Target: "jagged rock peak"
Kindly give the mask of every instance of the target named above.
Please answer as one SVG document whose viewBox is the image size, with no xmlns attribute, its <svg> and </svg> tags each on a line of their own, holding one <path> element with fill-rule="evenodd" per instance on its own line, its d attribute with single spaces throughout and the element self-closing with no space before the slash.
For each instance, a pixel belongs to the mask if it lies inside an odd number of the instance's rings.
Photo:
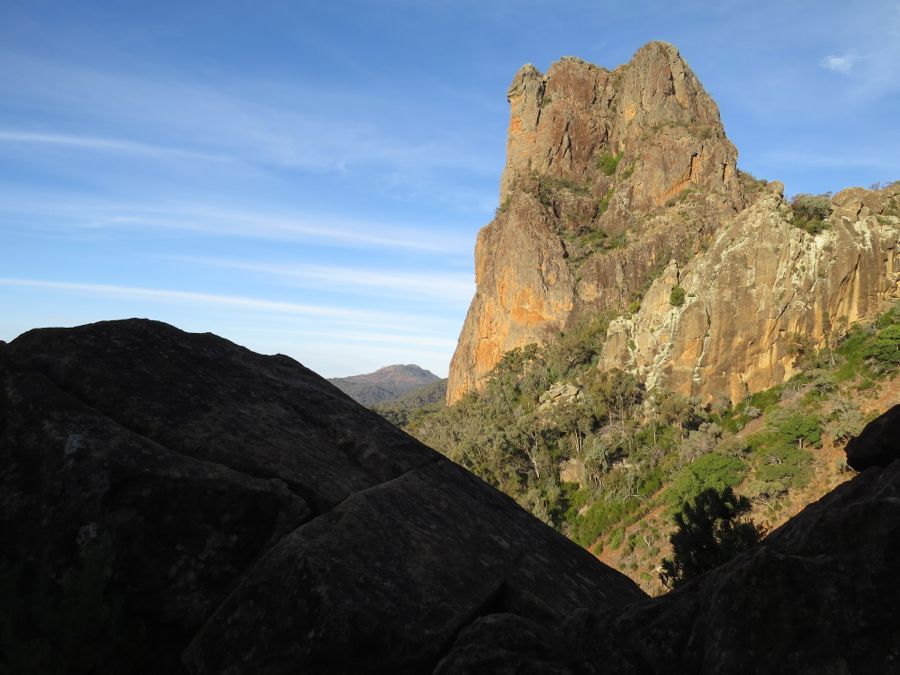
<svg viewBox="0 0 900 675">
<path fill-rule="evenodd" d="M 447 399 L 451 403 L 480 384 L 505 351 L 534 342 L 542 342 L 584 310 L 620 309 L 672 257 L 683 262 L 705 244 L 722 221 L 744 208 L 746 199 L 736 167 L 737 151 L 725 135 L 717 107 L 674 47 L 657 41 L 642 47 L 629 62 L 611 71 L 574 57 L 563 57 L 542 74 L 530 63 L 517 72 L 508 91 L 510 114 L 506 159 L 500 185 L 500 204 L 496 218 L 480 232 L 476 248 L 476 292 L 450 368 Z M 688 196 L 697 205 L 690 223 L 670 215 L 673 203 Z"/>
<path fill-rule="evenodd" d="M 501 183 L 501 203 L 513 184 L 531 172 L 567 177 L 585 178 L 597 172 L 596 159 L 603 153 L 636 154 L 646 144 L 647 136 L 668 129 L 673 141 L 698 136 L 700 141 L 724 140 L 725 136 L 717 107 L 674 46 L 653 41 L 640 49 L 630 62 L 611 71 L 575 57 L 564 57 L 551 65 L 545 76 L 531 64 L 524 65 L 515 76 L 508 92 L 511 111 L 506 168 Z M 674 155 L 641 158 L 640 165 L 647 165 L 647 180 L 633 182 L 639 201 L 646 206 L 662 203 L 679 191 L 680 181 L 699 182 L 711 187 L 733 189 L 736 152 L 730 143 L 719 150 L 714 142 L 695 143 L 681 160 L 682 166 L 673 163 Z M 711 176 L 700 170 L 692 180 L 691 171 L 703 168 L 693 163 L 717 166 Z M 678 180 L 662 185 L 660 173 L 672 174 Z"/>
</svg>

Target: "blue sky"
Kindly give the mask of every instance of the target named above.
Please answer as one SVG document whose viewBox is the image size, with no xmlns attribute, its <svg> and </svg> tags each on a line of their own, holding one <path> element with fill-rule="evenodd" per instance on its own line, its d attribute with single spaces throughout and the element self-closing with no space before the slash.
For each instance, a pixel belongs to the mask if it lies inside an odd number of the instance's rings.
<svg viewBox="0 0 900 675">
<path fill-rule="evenodd" d="M 313 2 L 169 2 L 0 0 L 0 339 L 9 340 L 28 328 L 136 316 L 160 319 L 193 331 L 212 331 L 259 351 L 287 353 L 327 377 L 366 372 L 386 364 L 415 362 L 444 376 L 474 287 L 472 254 L 476 233 L 494 214 L 505 143 L 507 86 L 522 63 L 532 62 L 543 70 L 562 55 L 575 55 L 611 68 L 626 61 L 646 41 L 662 39 L 676 44 L 719 105 L 727 132 L 740 151 L 739 166 L 762 178 L 784 180 L 788 192 L 820 192 L 900 178 L 900 2 L 728 1 L 537 2 L 444 0 Z"/>
</svg>

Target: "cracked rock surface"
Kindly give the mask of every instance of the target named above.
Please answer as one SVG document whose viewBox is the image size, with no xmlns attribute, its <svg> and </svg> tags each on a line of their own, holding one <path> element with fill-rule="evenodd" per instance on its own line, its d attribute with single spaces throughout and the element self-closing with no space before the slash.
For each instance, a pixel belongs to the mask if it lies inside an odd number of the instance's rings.
<svg viewBox="0 0 900 675">
<path fill-rule="evenodd" d="M 133 319 L 65 329 L 35 329 L 0 347 L 0 526 L 4 535 L 2 564 L 18 572 L 19 597 L 49 602 L 53 616 L 70 600 L 61 589 L 82 585 L 87 570 L 97 569 L 100 624 L 115 616 L 116 627 L 91 626 L 111 648 L 102 672 L 280 673 L 285 672 L 431 672 L 461 631 L 484 614 L 508 613 L 539 626 L 553 626 L 583 606 L 614 608 L 645 597 L 637 586 L 519 508 L 516 503 L 360 406 L 304 366 L 285 356 L 261 356 L 210 334 L 190 334 L 158 322 Z M 39 625 L 22 628 L 30 637 L 60 643 L 64 635 L 41 635 Z M 80 634 L 79 626 L 43 630 Z"/>
</svg>

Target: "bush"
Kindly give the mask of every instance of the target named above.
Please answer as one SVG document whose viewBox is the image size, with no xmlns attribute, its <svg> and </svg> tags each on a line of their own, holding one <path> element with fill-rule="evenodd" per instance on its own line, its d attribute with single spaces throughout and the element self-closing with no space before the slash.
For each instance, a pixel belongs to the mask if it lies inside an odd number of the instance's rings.
<svg viewBox="0 0 900 675">
<path fill-rule="evenodd" d="M 821 430 L 818 417 L 798 412 L 787 412 L 777 411 L 781 414 L 776 415 L 772 421 L 771 426 L 781 440 L 787 444 L 797 444 L 800 448 L 804 445 L 811 445 L 817 447 L 821 446 Z"/>
<path fill-rule="evenodd" d="M 866 348 L 864 353 L 865 358 L 873 360 L 888 366 L 897 366 L 900 362 L 900 324 L 892 324 L 881 329 Z"/>
<path fill-rule="evenodd" d="M 591 505 L 583 516 L 577 516 L 571 522 L 571 538 L 579 544 L 585 547 L 592 545 L 600 536 L 619 523 L 636 510 L 640 502 L 635 499 L 599 501 Z"/>
<path fill-rule="evenodd" d="M 681 509 L 703 491 L 712 488 L 720 491 L 728 487 L 732 487 L 739 484 L 746 472 L 746 465 L 737 457 L 713 453 L 701 457 L 681 470 L 674 479 L 666 495 L 666 502 L 675 509 Z"/>
<path fill-rule="evenodd" d="M 801 487 L 806 484 L 810 476 L 810 466 L 812 458 L 808 450 L 801 448 L 794 438 L 773 431 L 754 434 L 747 438 L 750 445 L 757 479 L 763 483 L 791 487 Z"/>
<path fill-rule="evenodd" d="M 741 518 L 750 511 L 750 503 L 746 498 L 735 495 L 730 486 L 721 490 L 707 489 L 700 493 L 692 503 L 686 505 L 675 517 L 677 529 L 670 538 L 674 557 L 662 561 L 661 581 L 669 588 L 676 588 L 685 582 L 721 565 L 758 543 L 761 533 L 755 525 Z"/>
<path fill-rule="evenodd" d="M 792 199 L 791 205 L 794 216 L 793 222 L 795 226 L 814 235 L 828 228 L 826 220 L 830 215 L 831 211 L 830 199 L 828 195 L 821 195 L 799 194 Z"/>
<path fill-rule="evenodd" d="M 672 290 L 670 294 L 670 305 L 674 307 L 679 307 L 683 305 L 685 300 L 686 294 L 685 289 L 678 285 L 676 285 Z"/>
<path fill-rule="evenodd" d="M 598 159 L 598 168 L 607 176 L 612 176 L 615 172 L 623 156 L 622 153 L 613 154 L 609 153 L 605 153 Z"/>
</svg>

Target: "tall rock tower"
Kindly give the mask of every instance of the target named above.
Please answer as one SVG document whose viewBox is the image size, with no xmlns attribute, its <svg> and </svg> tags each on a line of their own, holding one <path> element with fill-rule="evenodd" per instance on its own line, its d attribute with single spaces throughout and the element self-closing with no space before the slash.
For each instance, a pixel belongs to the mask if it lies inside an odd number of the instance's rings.
<svg viewBox="0 0 900 675">
<path fill-rule="evenodd" d="M 737 151 L 725 135 L 717 107 L 673 45 L 655 42 L 642 47 L 629 63 L 610 71 L 575 58 L 563 58 L 542 75 L 533 65 L 525 65 L 515 76 L 507 94 L 511 109 L 506 162 L 501 180 L 500 205 L 495 219 L 479 232 L 475 254 L 476 293 L 469 309 L 449 371 L 448 402 L 453 403 L 469 390 L 478 389 L 506 350 L 546 340 L 585 312 L 623 307 L 642 291 L 670 260 L 684 261 L 707 245 L 716 228 L 744 207 L 742 180 L 736 169 Z"/>
</svg>

